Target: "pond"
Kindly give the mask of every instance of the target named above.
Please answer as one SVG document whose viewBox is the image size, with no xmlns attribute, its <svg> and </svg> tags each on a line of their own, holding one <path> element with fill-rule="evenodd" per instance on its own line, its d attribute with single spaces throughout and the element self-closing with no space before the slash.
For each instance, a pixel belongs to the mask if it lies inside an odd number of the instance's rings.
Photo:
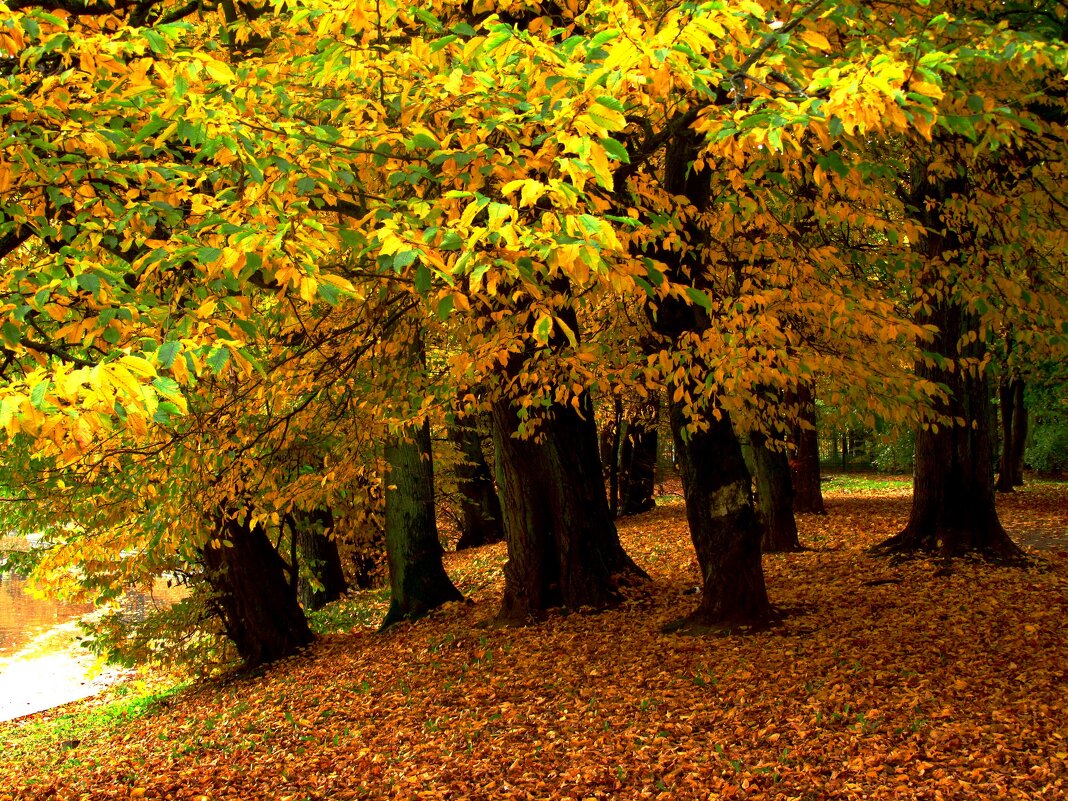
<svg viewBox="0 0 1068 801">
<path fill-rule="evenodd" d="M 0 721 L 12 719 L 92 695 L 126 675 L 127 671 L 114 668 L 96 669 L 95 657 L 78 644 L 79 620 L 96 609 L 90 603 L 68 603 L 34 597 L 27 592 L 25 579 L 12 573 L 0 573 Z M 165 589 L 161 594 L 128 591 L 122 601 L 123 610 L 139 618 L 158 604 L 173 603 L 181 593 Z"/>
</svg>

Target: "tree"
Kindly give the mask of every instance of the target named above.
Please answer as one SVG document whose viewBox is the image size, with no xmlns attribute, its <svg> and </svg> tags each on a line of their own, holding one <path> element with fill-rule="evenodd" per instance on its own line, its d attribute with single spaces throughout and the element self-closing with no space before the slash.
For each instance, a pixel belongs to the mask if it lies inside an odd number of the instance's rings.
<svg viewBox="0 0 1068 801">
<path fill-rule="evenodd" d="M 217 610 L 227 633 L 245 664 L 253 666 L 291 655 L 312 641 L 312 634 L 299 605 L 295 589 L 286 579 L 285 564 L 270 542 L 262 525 L 251 521 L 247 513 L 239 518 L 230 514 L 218 521 L 218 534 L 203 547 L 202 554 L 208 581 L 214 591 L 209 601 Z"/>
<path fill-rule="evenodd" d="M 317 610 L 329 603 L 337 600 L 348 590 L 338 546 L 333 534 L 334 522 L 331 510 L 319 508 L 310 512 L 296 511 L 286 516 L 293 543 L 291 565 L 298 568 L 297 590 L 300 603 L 305 610 Z"/>
<path fill-rule="evenodd" d="M 509 559 L 505 567 L 505 591 L 498 619 L 506 623 L 520 623 L 539 618 L 551 608 L 561 606 L 568 609 L 605 608 L 619 601 L 618 585 L 646 576 L 622 550 L 607 502 L 597 450 L 597 435 L 590 396 L 584 392 L 571 404 L 553 404 L 533 421 L 524 421 L 514 403 L 505 397 L 493 402 L 494 440 Z"/>
<path fill-rule="evenodd" d="M 442 565 L 443 550 L 439 541 L 434 508 L 433 471 L 429 420 L 420 425 L 400 432 L 388 441 L 385 450 L 385 458 L 388 468 L 385 478 L 385 538 L 390 571 L 391 605 L 381 625 L 383 629 L 401 621 L 415 619 L 449 601 L 462 601 L 463 597 L 450 580 Z"/>
<path fill-rule="evenodd" d="M 448 436 L 458 450 L 460 458 L 455 468 L 457 489 L 460 507 L 460 537 L 456 546 L 457 550 L 481 546 L 501 541 L 504 537 L 501 506 L 489 467 L 483 451 L 482 439 L 475 421 L 468 416 L 455 418 L 448 426 Z"/>
<path fill-rule="evenodd" d="M 765 553 L 801 550 L 794 513 L 794 494 L 788 457 L 783 444 L 769 444 L 766 435 L 754 432 L 750 436 L 750 444 L 753 456 L 757 503 L 763 530 L 760 549 Z"/>
<path fill-rule="evenodd" d="M 999 384 L 999 407 L 1002 429 L 1001 452 L 995 489 L 1000 492 L 1011 492 L 1013 488 L 1023 484 L 1023 470 L 1028 424 L 1028 415 L 1025 403 L 1025 382 L 1021 377 L 1007 378 L 1003 377 Z"/>
<path fill-rule="evenodd" d="M 973 551 L 997 559 L 1016 559 L 1021 554 L 1000 525 L 995 507 L 989 405 L 990 388 L 989 343 L 997 329 L 1007 328 L 1035 343 L 1046 341 L 1065 311 L 1061 301 L 1048 296 L 1058 272 L 1048 269 L 1064 252 L 1058 231 L 1064 192 L 1046 183 L 1049 173 L 1062 174 L 1064 161 L 1063 131 L 1065 92 L 1048 68 L 1052 65 L 1026 46 L 1039 41 L 1038 48 L 1064 46 L 1063 9 L 1031 17 L 1011 7 L 1001 13 L 978 7 L 946 23 L 936 38 L 946 37 L 949 52 L 973 52 L 959 43 L 980 33 L 985 37 L 981 63 L 968 64 L 945 82 L 937 118 L 939 130 L 928 146 L 913 155 L 907 185 L 906 212 L 920 223 L 923 232 L 914 245 L 917 258 L 915 302 L 917 318 L 935 331 L 916 373 L 941 387 L 934 417 L 917 432 L 913 505 L 907 528 L 880 546 L 885 551 L 935 550 L 949 556 Z M 1007 59 L 986 53 L 1012 41 L 1026 47 L 1021 54 Z M 1021 84 L 1039 92 L 1044 100 L 1034 102 L 1018 92 Z M 1005 226 L 1005 219 L 1027 221 L 1027 235 Z M 1018 301 L 1002 305 L 997 298 L 1006 296 Z"/>
<path fill-rule="evenodd" d="M 795 456 L 791 468 L 795 512 L 825 514 L 825 509 L 821 490 L 820 461 L 815 398 L 811 382 L 799 382 L 795 396 L 798 409 L 798 421 L 794 429 Z"/>
<path fill-rule="evenodd" d="M 619 449 L 619 499 L 618 516 L 627 516 L 641 513 L 655 508 L 654 491 L 658 449 L 658 433 L 660 397 L 656 394 L 638 405 L 626 421 L 626 430 Z"/>
</svg>

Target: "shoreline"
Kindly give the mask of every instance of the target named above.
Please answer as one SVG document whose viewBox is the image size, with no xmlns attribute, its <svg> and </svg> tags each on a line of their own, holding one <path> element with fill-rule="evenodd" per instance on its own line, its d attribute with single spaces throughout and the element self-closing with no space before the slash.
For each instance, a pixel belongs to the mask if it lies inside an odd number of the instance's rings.
<svg viewBox="0 0 1068 801">
<path fill-rule="evenodd" d="M 77 644 L 78 629 L 76 620 L 50 628 L 13 654 L 0 656 L 0 722 L 14 720 L 59 706 L 91 697 L 133 675 L 134 671 L 123 668 L 102 666 L 92 654 L 79 651 Z"/>
</svg>

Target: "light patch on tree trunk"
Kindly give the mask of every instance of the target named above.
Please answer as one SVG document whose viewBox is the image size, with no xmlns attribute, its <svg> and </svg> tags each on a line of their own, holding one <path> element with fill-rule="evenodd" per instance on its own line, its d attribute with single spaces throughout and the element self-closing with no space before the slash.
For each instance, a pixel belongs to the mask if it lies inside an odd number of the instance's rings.
<svg viewBox="0 0 1068 801">
<path fill-rule="evenodd" d="M 746 507 L 750 501 L 750 489 L 746 481 L 736 481 L 714 491 L 711 499 L 710 512 L 713 517 L 723 517 L 733 514 Z"/>
</svg>

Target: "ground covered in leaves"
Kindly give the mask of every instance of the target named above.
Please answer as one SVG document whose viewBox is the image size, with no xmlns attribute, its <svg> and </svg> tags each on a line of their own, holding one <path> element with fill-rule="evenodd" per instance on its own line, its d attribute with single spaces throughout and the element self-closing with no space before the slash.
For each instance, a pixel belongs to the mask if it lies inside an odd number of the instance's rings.
<svg viewBox="0 0 1068 801">
<path fill-rule="evenodd" d="M 688 637 L 660 634 L 661 626 L 692 608 L 697 575 L 679 497 L 666 494 L 657 510 L 621 523 L 623 544 L 654 579 L 616 610 L 596 615 L 561 615 L 524 630 L 479 627 L 496 612 L 503 546 L 447 556 L 449 573 L 474 603 L 455 605 L 381 636 L 362 626 L 324 637 L 304 654 L 253 675 L 201 683 L 179 692 L 76 706 L 0 726 L 0 798 L 321 799 L 947 799 L 1068 797 L 1068 483 L 1035 482 L 998 502 L 1009 532 L 1039 558 L 1033 570 L 921 559 L 897 563 L 871 557 L 864 549 L 902 527 L 908 510 L 908 482 L 835 477 L 825 486 L 829 515 L 799 517 L 804 553 L 764 557 L 770 593 L 786 617 L 777 629 L 749 636 Z M 380 592 L 348 600 L 351 619 L 369 619 L 385 611 Z"/>
</svg>

